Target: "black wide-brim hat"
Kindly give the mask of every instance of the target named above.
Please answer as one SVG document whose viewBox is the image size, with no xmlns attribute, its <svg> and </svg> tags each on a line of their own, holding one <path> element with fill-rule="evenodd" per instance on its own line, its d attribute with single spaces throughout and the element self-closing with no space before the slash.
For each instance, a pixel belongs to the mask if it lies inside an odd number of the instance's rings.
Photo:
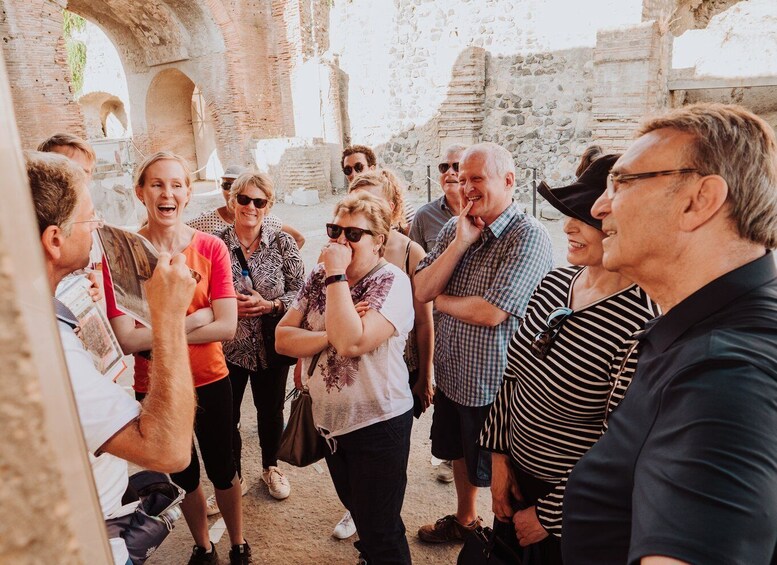
<svg viewBox="0 0 777 565">
<path fill-rule="evenodd" d="M 538 187 L 538 191 L 548 202 L 552 206 L 567 216 L 575 218 L 601 230 L 602 222 L 592 216 L 591 209 L 596 200 L 603 194 L 606 189 L 607 175 L 621 154 L 609 154 L 596 159 L 581 175 L 574 184 L 557 188 L 550 188 L 543 180 Z"/>
</svg>

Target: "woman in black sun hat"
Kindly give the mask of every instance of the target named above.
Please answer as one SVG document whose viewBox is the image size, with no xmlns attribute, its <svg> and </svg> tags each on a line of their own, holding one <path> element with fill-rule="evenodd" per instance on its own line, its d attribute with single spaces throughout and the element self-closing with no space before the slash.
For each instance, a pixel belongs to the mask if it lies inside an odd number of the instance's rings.
<svg viewBox="0 0 777 565">
<path fill-rule="evenodd" d="M 480 438 L 482 448 L 492 451 L 492 495 L 496 529 L 511 539 L 522 555 L 524 564 L 561 564 L 560 544 L 564 490 L 568 474 L 577 461 L 597 441 L 606 425 L 607 416 L 622 398 L 636 368 L 633 334 L 660 312 L 644 291 L 623 276 L 606 271 L 602 265 L 604 235 L 600 223 L 590 212 L 594 201 L 605 191 L 607 174 L 619 155 L 605 155 L 594 160 L 573 185 L 552 189 L 542 182 L 538 190 L 549 203 L 567 216 L 563 227 L 568 240 L 567 258 L 571 266 L 557 268 L 546 275 L 533 294 L 521 326 L 511 340 L 503 383 Z"/>
</svg>

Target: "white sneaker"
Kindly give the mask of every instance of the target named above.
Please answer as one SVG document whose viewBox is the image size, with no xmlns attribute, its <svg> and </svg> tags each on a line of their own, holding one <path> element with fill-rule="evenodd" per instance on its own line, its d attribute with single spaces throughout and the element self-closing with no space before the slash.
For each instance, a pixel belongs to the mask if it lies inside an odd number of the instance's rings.
<svg viewBox="0 0 777 565">
<path fill-rule="evenodd" d="M 213 494 L 207 498 L 206 503 L 206 515 L 209 517 L 220 513 L 216 499 L 215 494 Z M 250 486 L 245 479 L 241 477 L 240 479 L 241 491 L 241 496 L 245 496 L 249 490 Z"/>
<path fill-rule="evenodd" d="M 443 461 L 439 464 L 436 477 L 438 481 L 445 483 L 449 483 L 454 480 L 452 464 L 451 461 Z"/>
<path fill-rule="evenodd" d="M 288 497 L 290 493 L 290 485 L 288 480 L 282 472 L 276 466 L 272 466 L 262 473 L 262 480 L 267 484 L 270 495 L 278 500 L 282 500 Z"/>
<path fill-rule="evenodd" d="M 335 527 L 332 534 L 335 538 L 343 540 L 353 536 L 357 530 L 356 526 L 352 519 L 350 511 L 346 511 L 342 518 Z"/>
</svg>

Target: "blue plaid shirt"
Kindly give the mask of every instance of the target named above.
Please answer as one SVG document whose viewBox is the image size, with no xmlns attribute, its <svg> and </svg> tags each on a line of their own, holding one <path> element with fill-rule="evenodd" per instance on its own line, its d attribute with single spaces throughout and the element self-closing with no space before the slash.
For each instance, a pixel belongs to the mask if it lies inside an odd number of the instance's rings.
<svg viewBox="0 0 777 565">
<path fill-rule="evenodd" d="M 551 242 L 546 228 L 533 217 L 520 212 L 516 204 L 512 203 L 494 222 L 483 230 L 480 241 L 473 244 L 466 252 L 450 277 L 444 293 L 453 296 L 479 296 L 510 315 L 496 328 L 469 324 L 441 312 L 435 330 L 434 368 L 436 384 L 448 398 L 463 406 L 483 406 L 492 403 L 501 385 L 506 364 L 509 341 L 518 327 L 532 293 L 542 278 L 553 266 Z M 457 217 L 452 217 L 441 230 L 435 248 L 418 265 L 418 271 L 433 263 L 455 238 Z"/>
</svg>

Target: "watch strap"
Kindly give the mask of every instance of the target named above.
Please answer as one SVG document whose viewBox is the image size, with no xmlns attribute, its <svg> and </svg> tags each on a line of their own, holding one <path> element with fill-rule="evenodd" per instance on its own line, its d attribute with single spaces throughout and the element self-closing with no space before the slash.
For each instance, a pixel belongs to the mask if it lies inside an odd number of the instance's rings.
<svg viewBox="0 0 777 565">
<path fill-rule="evenodd" d="M 332 275 L 325 278 L 325 286 L 329 286 L 330 284 L 342 281 L 346 281 L 347 283 L 347 276 L 344 274 L 334 274 L 336 275 Z"/>
</svg>

